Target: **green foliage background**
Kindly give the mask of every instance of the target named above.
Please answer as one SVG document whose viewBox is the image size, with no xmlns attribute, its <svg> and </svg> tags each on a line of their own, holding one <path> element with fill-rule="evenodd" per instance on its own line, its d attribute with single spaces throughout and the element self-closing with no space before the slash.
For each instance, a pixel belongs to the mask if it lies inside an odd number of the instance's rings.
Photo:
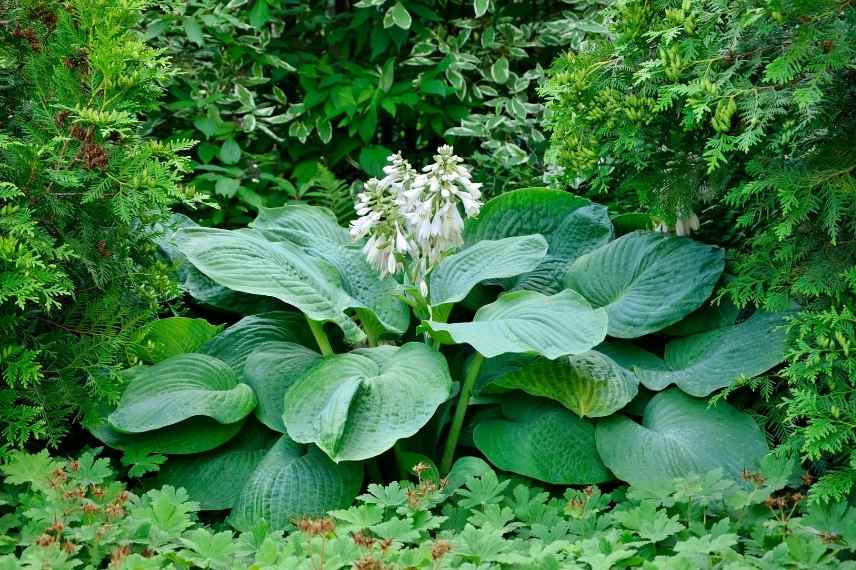
<svg viewBox="0 0 856 570">
<path fill-rule="evenodd" d="M 792 322 L 789 358 L 776 401 L 786 432 L 786 449 L 795 450 L 826 473 L 814 490 L 815 498 L 841 500 L 856 484 L 856 380 L 850 354 L 855 341 L 852 309 L 856 287 L 856 178 L 856 142 L 854 138 L 856 90 L 856 11 L 849 2 L 823 0 L 759 2 L 755 0 L 686 2 L 674 1 L 619 1 L 607 10 L 609 35 L 555 61 L 547 88 L 553 156 L 565 168 L 564 181 L 585 194 L 608 193 L 611 204 L 630 211 L 640 205 L 668 227 L 687 225 L 695 214 L 701 219 L 700 239 L 732 247 L 731 269 L 734 276 L 723 292 L 738 305 L 780 309 L 797 301 L 804 309 Z M 763 393 L 769 396 L 777 389 L 769 383 Z"/>
<path fill-rule="evenodd" d="M 597 0 L 574 2 L 556 0 L 479 2 L 480 14 L 471 0 L 375 0 L 358 2 L 282 1 L 227 2 L 219 0 L 162 1 L 149 14 L 147 37 L 164 47 L 181 73 L 170 87 L 166 106 L 151 116 L 158 136 L 201 138 L 195 157 L 193 182 L 212 193 L 224 208 L 208 217 L 211 223 L 233 226 L 249 222 L 258 206 L 278 206 L 288 199 L 303 199 L 334 208 L 343 223 L 352 215 L 350 183 L 360 177 L 380 175 L 387 156 L 398 150 L 421 163 L 446 141 L 475 163 L 475 179 L 484 182 L 488 194 L 539 183 L 545 167 L 543 154 L 548 144 L 539 127 L 543 109 L 536 92 L 544 70 L 561 50 L 579 45 L 588 34 L 602 31 L 588 17 L 603 5 Z M 347 183 L 332 188 L 327 168 Z"/>
</svg>

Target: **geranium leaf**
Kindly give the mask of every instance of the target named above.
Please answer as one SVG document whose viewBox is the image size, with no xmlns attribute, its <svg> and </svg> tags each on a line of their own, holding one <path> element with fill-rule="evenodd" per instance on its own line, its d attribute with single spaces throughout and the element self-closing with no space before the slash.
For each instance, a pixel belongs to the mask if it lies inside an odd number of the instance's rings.
<svg viewBox="0 0 856 570">
<path fill-rule="evenodd" d="M 655 232 L 633 232 L 579 258 L 569 268 L 565 282 L 568 287 L 580 293 L 596 307 L 604 307 L 609 315 L 609 335 L 620 338 L 636 338 L 659 330 L 680 320 L 703 304 L 710 295 L 724 268 L 724 250 L 686 239 Z"/>
<path fill-rule="evenodd" d="M 640 487 L 654 487 L 691 474 L 704 474 L 716 469 L 735 479 L 739 479 L 743 470 L 754 471 L 768 450 L 764 435 L 752 417 L 722 401 L 710 408 L 705 400 L 691 397 L 674 388 L 658 394 L 651 399 L 645 408 L 641 424 L 621 414 L 600 420 L 596 426 L 597 448 L 603 461 L 618 478 Z"/>
<path fill-rule="evenodd" d="M 608 481 L 613 478 L 598 456 L 595 446 L 595 429 L 590 420 L 577 417 L 562 406 L 548 400 L 515 396 L 504 401 L 502 405 L 503 419 L 495 419 L 479 422 L 474 429 L 474 441 L 479 450 L 495 465 L 499 468 L 553 484 L 590 484 Z"/>
<path fill-rule="evenodd" d="M 239 383 L 236 374 L 229 365 L 218 359 L 202 354 L 191 353 L 175 357 L 139 371 L 134 374 L 117 407 L 109 416 L 108 421 L 113 428 L 121 432 L 130 433 L 146 432 L 175 424 L 195 416 L 205 416 L 223 424 L 236 422 L 246 417 L 256 405 L 255 395 L 248 385 Z"/>
<path fill-rule="evenodd" d="M 504 294 L 496 301 L 478 310 L 472 322 L 458 323 L 445 323 L 430 321 L 424 323 L 440 341 L 447 344 L 458 343 L 468 343 L 488 359 L 506 353 L 531 353 L 540 354 L 552 359 L 565 355 L 583 353 L 602 341 L 605 336 L 607 323 L 605 310 L 594 309 L 578 293 L 568 290 L 549 296 L 532 291 L 517 291 Z"/>
<path fill-rule="evenodd" d="M 369 349 L 361 349 L 327 358 L 295 382 L 286 394 L 284 420 L 289 436 L 301 443 L 317 443 L 334 461 L 367 459 L 390 449 L 397 440 L 413 435 L 430 420 L 439 405 L 449 398 L 451 387 L 451 380 L 445 358 L 422 343 L 409 343 L 401 347 L 387 346 Z"/>
</svg>

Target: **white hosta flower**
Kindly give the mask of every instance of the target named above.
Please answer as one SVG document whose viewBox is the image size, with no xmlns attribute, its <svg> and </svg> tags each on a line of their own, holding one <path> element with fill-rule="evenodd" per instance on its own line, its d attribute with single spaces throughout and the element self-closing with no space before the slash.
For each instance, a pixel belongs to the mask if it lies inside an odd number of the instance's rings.
<svg viewBox="0 0 856 570">
<path fill-rule="evenodd" d="M 402 269 L 405 260 L 409 260 L 408 271 L 411 281 L 422 290 L 426 288 L 425 277 L 433 266 L 452 248 L 463 244 L 464 219 L 460 210 L 468 217 L 477 215 L 482 205 L 480 184 L 472 182 L 469 170 L 462 164 L 464 160 L 453 154 L 452 146 L 444 145 L 438 149 L 434 163 L 425 167 L 420 174 L 398 153 L 389 157 L 382 179 L 371 179 L 366 183 L 364 192 L 358 194 L 355 209 L 359 218 L 351 223 L 350 232 L 354 238 L 369 237 L 363 249 L 370 262 L 383 274 L 392 274 Z"/>
<path fill-rule="evenodd" d="M 697 231 L 700 226 L 700 221 L 698 217 L 693 211 L 688 212 L 690 213 L 679 216 L 676 222 L 675 229 L 676 236 L 689 236 L 693 231 Z"/>
</svg>

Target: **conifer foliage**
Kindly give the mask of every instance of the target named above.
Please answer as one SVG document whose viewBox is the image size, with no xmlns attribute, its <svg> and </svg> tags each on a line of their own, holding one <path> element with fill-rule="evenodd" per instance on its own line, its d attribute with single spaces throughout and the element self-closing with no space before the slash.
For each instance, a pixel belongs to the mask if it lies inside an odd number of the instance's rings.
<svg viewBox="0 0 856 570">
<path fill-rule="evenodd" d="M 188 164 L 178 153 L 192 146 L 192 141 L 159 142 L 142 138 L 138 114 L 154 109 L 171 70 L 163 56 L 142 41 L 135 30 L 146 3 L 141 0 L 4 1 L 0 1 L 0 107 L 4 110 L 0 125 L 0 404 L 0 450 L 36 439 L 55 444 L 76 416 L 118 395 L 122 384 L 118 371 L 132 359 L 138 329 L 156 315 L 161 302 L 174 294 L 165 265 L 157 262 L 148 227 L 164 217 L 171 203 L 201 201 L 194 191 L 178 183 Z"/>
<path fill-rule="evenodd" d="M 565 176 L 587 192 L 610 191 L 612 206 L 646 207 L 662 226 L 683 233 L 700 228 L 704 239 L 728 243 L 735 254 L 730 267 L 736 276 L 726 289 L 735 303 L 779 310 L 797 301 L 805 309 L 791 325 L 790 360 L 784 372 L 786 395 L 781 403 L 791 446 L 827 474 L 813 490 L 816 499 L 842 498 L 856 486 L 856 429 L 856 377 L 850 355 L 855 342 L 852 309 L 856 291 L 856 113 L 856 11 L 849 0 L 630 1 L 616 3 L 608 12 L 610 35 L 556 61 L 547 87 L 555 158 L 565 167 Z"/>
</svg>

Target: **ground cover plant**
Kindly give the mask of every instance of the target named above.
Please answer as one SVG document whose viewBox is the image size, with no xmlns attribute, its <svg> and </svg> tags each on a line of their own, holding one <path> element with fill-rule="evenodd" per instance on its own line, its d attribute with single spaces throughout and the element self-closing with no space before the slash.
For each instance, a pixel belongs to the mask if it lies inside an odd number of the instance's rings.
<svg viewBox="0 0 856 570">
<path fill-rule="evenodd" d="M 733 2 L 620 2 L 605 11 L 609 40 L 594 38 L 585 48 L 556 59 L 546 89 L 554 154 L 580 191 L 624 209 L 644 208 L 661 224 L 681 234 L 694 232 L 704 240 L 727 245 L 733 253 L 730 271 L 735 275 L 724 291 L 731 302 L 777 310 L 796 302 L 804 308 L 790 323 L 786 365 L 778 382 L 766 380 L 754 386 L 771 403 L 764 415 L 787 449 L 813 463 L 822 483 L 812 489 L 814 500 L 844 500 L 856 484 L 854 372 L 849 354 L 853 345 L 854 241 L 854 67 L 856 60 L 856 12 L 848 1 L 768 2 L 749 0 Z"/>
<path fill-rule="evenodd" d="M 520 569 L 555 568 L 604 570 L 623 566 L 651 569 L 720 568 L 774 569 L 853 569 L 856 540 L 853 507 L 804 506 L 805 490 L 793 463 L 764 462 L 759 472 L 747 473 L 751 486 L 741 491 L 732 480 L 720 478 L 718 473 L 678 479 L 655 492 L 631 488 L 606 492 L 595 486 L 549 493 L 536 487 L 500 477 L 479 459 L 463 457 L 441 487 L 418 466 L 416 481 L 370 486 L 352 507 L 332 511 L 323 517 L 297 518 L 287 535 L 262 523 L 240 534 L 201 525 L 197 517 L 199 506 L 184 490 L 168 486 L 136 495 L 115 479 L 109 461 L 89 452 L 74 460 L 57 460 L 45 454 L 16 453 L 3 469 L 0 565 L 2 569 L 100 567 L 124 569 L 191 568 L 317 569 L 442 568 Z"/>
</svg>

